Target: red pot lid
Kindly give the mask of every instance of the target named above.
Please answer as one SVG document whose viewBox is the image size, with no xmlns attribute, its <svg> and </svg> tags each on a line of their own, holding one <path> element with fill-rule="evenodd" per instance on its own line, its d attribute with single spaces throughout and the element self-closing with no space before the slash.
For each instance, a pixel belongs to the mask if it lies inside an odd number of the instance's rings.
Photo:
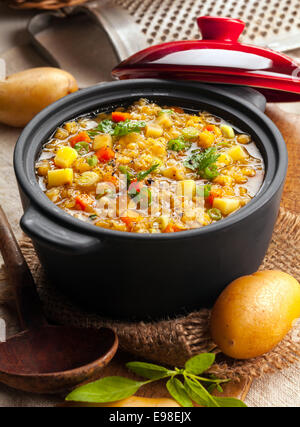
<svg viewBox="0 0 300 427">
<path fill-rule="evenodd" d="M 198 18 L 197 22 L 202 35 L 202 40 L 180 41 L 165 43 L 150 47 L 136 53 L 121 63 L 112 71 L 112 75 L 119 79 L 148 78 L 156 78 L 190 80 L 211 83 L 249 86 L 257 88 L 271 102 L 279 102 L 300 101 L 300 64 L 285 55 L 269 49 L 247 44 L 239 43 L 238 39 L 245 26 L 242 20 L 218 17 L 203 16 Z"/>
</svg>

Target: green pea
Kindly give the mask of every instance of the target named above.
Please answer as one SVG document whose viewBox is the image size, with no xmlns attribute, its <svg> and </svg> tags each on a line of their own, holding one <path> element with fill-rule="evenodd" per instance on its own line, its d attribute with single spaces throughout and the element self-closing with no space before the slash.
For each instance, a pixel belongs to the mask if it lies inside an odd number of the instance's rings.
<svg viewBox="0 0 300 427">
<path fill-rule="evenodd" d="M 93 156 L 87 159 L 87 164 L 88 162 L 89 166 L 93 167 L 97 165 L 98 161 L 98 160 L 97 156 Z"/>
</svg>

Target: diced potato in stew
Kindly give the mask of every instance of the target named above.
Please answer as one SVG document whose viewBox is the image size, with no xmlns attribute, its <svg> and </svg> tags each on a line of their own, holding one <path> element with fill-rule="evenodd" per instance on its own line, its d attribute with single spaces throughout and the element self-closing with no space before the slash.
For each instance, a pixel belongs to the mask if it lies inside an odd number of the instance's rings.
<svg viewBox="0 0 300 427">
<path fill-rule="evenodd" d="M 59 126 L 44 146 L 36 163 L 36 174 L 42 189 L 50 200 L 62 209 L 77 218 L 99 227 L 120 231 L 143 233 L 173 233 L 202 227 L 221 220 L 232 214 L 250 202 L 261 186 L 264 175 L 264 163 L 261 155 L 250 134 L 242 132 L 223 120 L 205 111 L 190 113 L 177 106 L 160 106 L 145 99 L 141 99 L 129 107 L 82 116 Z"/>
</svg>

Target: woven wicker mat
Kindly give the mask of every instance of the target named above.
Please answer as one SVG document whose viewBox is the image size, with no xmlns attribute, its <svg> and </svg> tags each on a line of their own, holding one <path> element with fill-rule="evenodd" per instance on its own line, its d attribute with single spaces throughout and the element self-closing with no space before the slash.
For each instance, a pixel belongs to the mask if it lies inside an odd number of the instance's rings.
<svg viewBox="0 0 300 427">
<path fill-rule="evenodd" d="M 244 361 L 237 361 L 225 357 L 211 340 L 209 333 L 209 323 L 210 311 L 206 309 L 194 312 L 187 316 L 151 323 L 132 323 L 118 322 L 103 318 L 98 315 L 85 312 L 61 295 L 47 280 L 40 265 L 29 238 L 21 241 L 21 247 L 34 276 L 46 315 L 51 320 L 60 324 L 99 328 L 104 326 L 113 328 L 118 335 L 121 348 L 131 353 L 149 360 L 175 366 L 182 366 L 188 358 L 201 352 L 213 351 L 217 354 L 216 363 L 213 367 L 211 372 L 221 377 L 225 377 L 237 380 L 241 377 L 258 377 L 266 373 L 271 373 L 284 368 L 299 359 L 300 353 L 300 324 L 296 325 L 291 333 L 272 351 L 264 356 Z M 270 246 L 263 263 L 260 269 L 280 269 L 289 273 L 299 280 L 300 276 L 300 215 L 296 215 L 281 208 Z"/>
</svg>

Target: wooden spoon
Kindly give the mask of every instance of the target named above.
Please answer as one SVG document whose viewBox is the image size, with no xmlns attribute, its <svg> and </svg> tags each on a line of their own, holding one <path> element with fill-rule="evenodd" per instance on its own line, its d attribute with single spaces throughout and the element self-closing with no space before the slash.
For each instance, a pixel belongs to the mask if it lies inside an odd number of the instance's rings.
<svg viewBox="0 0 300 427">
<path fill-rule="evenodd" d="M 102 368 L 108 364 L 115 354 L 118 346 L 118 339 L 115 333 L 109 329 L 100 329 L 65 327 L 48 325 L 43 315 L 33 278 L 16 240 L 12 230 L 0 205 L 0 247 L 8 272 L 10 283 L 14 290 L 20 323 L 24 331 L 10 338 L 5 342 L 0 344 L 0 382 L 20 390 L 38 393 L 53 393 L 67 390 L 85 381 L 97 378 Z"/>
</svg>

